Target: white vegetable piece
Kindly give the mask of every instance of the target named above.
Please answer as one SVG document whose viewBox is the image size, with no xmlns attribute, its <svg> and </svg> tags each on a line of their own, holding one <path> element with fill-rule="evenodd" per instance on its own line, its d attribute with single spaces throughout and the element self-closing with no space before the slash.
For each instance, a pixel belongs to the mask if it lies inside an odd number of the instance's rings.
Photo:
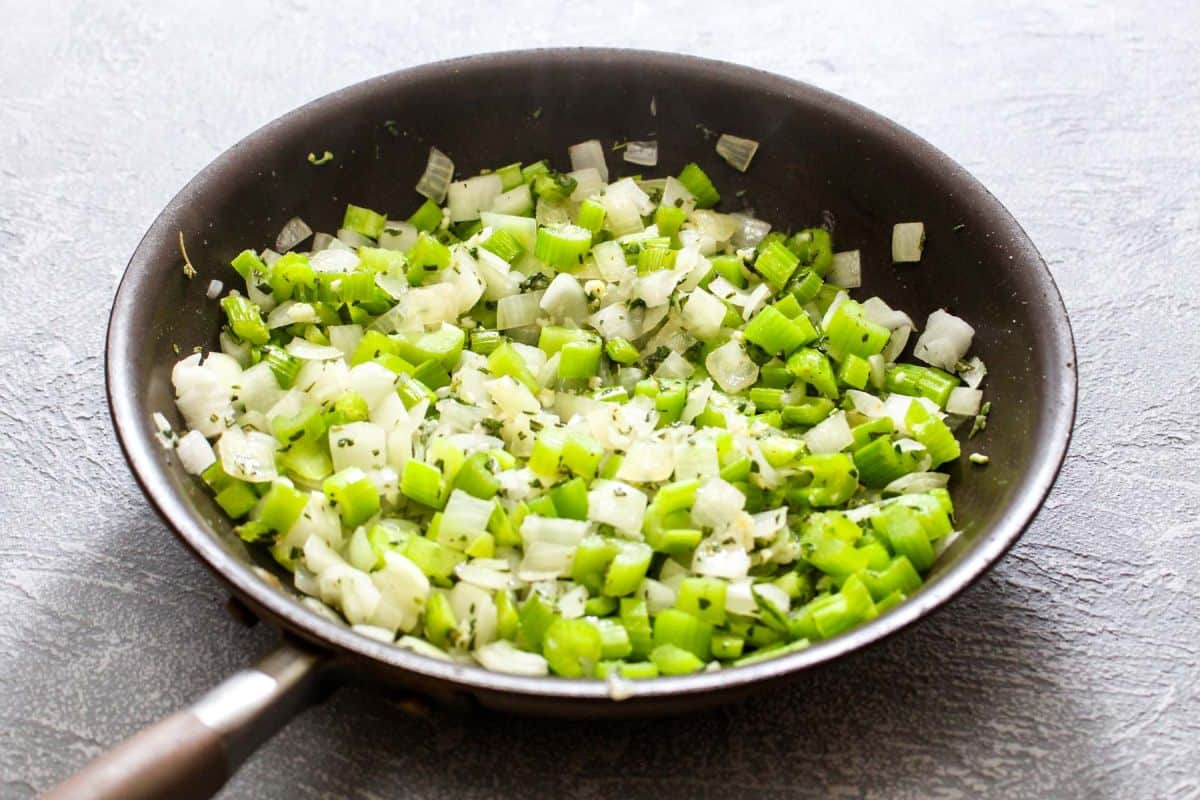
<svg viewBox="0 0 1200 800">
<path fill-rule="evenodd" d="M 663 481 L 669 479 L 674 470 L 672 446 L 664 442 L 650 441 L 636 441 L 630 447 L 617 473 L 618 480 L 641 483 Z"/>
<path fill-rule="evenodd" d="M 172 381 L 176 396 L 176 404 L 188 427 L 195 430 L 210 438 L 217 436 L 234 422 L 235 414 L 232 406 L 233 386 L 239 381 L 242 369 L 237 360 L 223 353 L 210 353 L 202 360 L 201 354 L 193 354 L 177 362 L 172 372 Z"/>
<path fill-rule="evenodd" d="M 350 468 L 357 468 L 365 472 L 383 467 L 387 461 L 387 442 L 386 433 L 383 428 L 370 422 L 356 422 L 348 424 L 333 426 L 329 429 L 328 439 L 334 472 Z"/>
<path fill-rule="evenodd" d="M 520 650 L 506 640 L 497 640 L 478 648 L 472 652 L 472 656 L 485 668 L 496 672 L 533 677 L 545 676 L 549 674 L 548 661 L 539 654 Z"/>
<path fill-rule="evenodd" d="M 447 502 L 438 531 L 437 541 L 441 544 L 459 550 L 465 550 L 472 540 L 487 531 L 487 526 L 494 509 L 493 503 L 476 497 L 460 489 L 454 489 Z"/>
<path fill-rule="evenodd" d="M 581 170 L 589 168 L 595 168 L 603 182 L 607 183 L 609 179 L 609 173 L 605 158 L 604 147 L 598 140 L 592 139 L 568 147 L 568 153 L 573 170 Z"/>
<path fill-rule="evenodd" d="M 982 402 L 982 390 L 965 387 L 956 387 L 950 392 L 946 407 L 948 413 L 966 416 L 973 416 L 979 413 Z"/>
<path fill-rule="evenodd" d="M 823 454 L 839 452 L 847 447 L 854 441 L 844 411 L 837 411 L 823 420 L 804 434 L 804 441 L 810 452 L 814 454 Z"/>
<path fill-rule="evenodd" d="M 450 182 L 447 192 L 447 205 L 452 223 L 480 219 L 481 212 L 490 211 L 495 200 L 503 192 L 503 183 L 499 174 L 491 173 L 472 177 L 462 181 Z"/>
<path fill-rule="evenodd" d="M 592 483 L 588 493 L 588 512 L 590 520 L 595 523 L 611 525 L 617 532 L 633 538 L 640 538 L 643 521 L 648 502 L 646 494 L 631 485 L 620 481 L 597 479 Z"/>
<path fill-rule="evenodd" d="M 658 161 L 658 142 L 654 140 L 647 141 L 630 141 L 626 143 L 623 154 L 623 161 L 643 166 L 656 166 Z"/>
<path fill-rule="evenodd" d="M 350 368 L 348 376 L 349 388 L 362 397 L 371 411 L 377 409 L 389 397 L 395 394 L 397 376 L 392 371 L 373 361 L 367 361 Z"/>
<path fill-rule="evenodd" d="M 445 199 L 454 170 L 453 161 L 435 147 L 431 147 L 426 167 L 415 188 L 418 193 L 441 205 Z"/>
<path fill-rule="evenodd" d="M 921 258 L 925 239 L 925 230 L 922 222 L 896 223 L 893 228 L 892 245 L 892 259 L 894 263 L 912 263 L 919 262 Z"/>
<path fill-rule="evenodd" d="M 973 341 L 974 329 L 962 319 L 940 309 L 929 315 L 924 331 L 918 339 L 914 349 L 914 356 L 924 362 L 952 372 L 969 350 Z"/>
<path fill-rule="evenodd" d="M 728 163 L 740 172 L 746 172 L 759 146 L 757 141 L 729 134 L 722 134 L 719 138 L 715 148 L 717 153 Z"/>
<path fill-rule="evenodd" d="M 859 250 L 834 253 L 832 264 L 826 278 L 829 283 L 844 288 L 856 288 L 861 286 L 861 258 Z"/>
<path fill-rule="evenodd" d="M 331 565 L 318 573 L 321 600 L 330 605 L 340 609 L 348 622 L 352 624 L 362 624 L 370 622 L 380 603 L 381 594 L 368 574 L 345 563 Z"/>
<path fill-rule="evenodd" d="M 341 351 L 345 359 L 349 361 L 363 336 L 364 331 L 363 326 L 356 324 L 328 326 L 327 331 L 331 346 L 335 347 Z"/>
<path fill-rule="evenodd" d="M 750 359 L 742 345 L 736 339 L 733 339 L 709 353 L 705 363 L 709 373 L 724 392 L 734 394 L 750 387 L 757 380 L 759 371 L 758 365 Z"/>
<path fill-rule="evenodd" d="M 574 202 L 580 202 L 602 193 L 607 183 L 606 179 L 602 177 L 598 169 L 590 166 L 567 173 L 569 177 L 576 181 L 576 187 L 569 198 Z"/>
<path fill-rule="evenodd" d="M 730 580 L 746 577 L 751 564 L 750 556 L 741 546 L 729 545 L 715 547 L 708 543 L 703 543 L 697 549 L 693 559 L 692 570 L 698 575 L 723 578 Z"/>
<path fill-rule="evenodd" d="M 497 610 L 491 593 L 471 584 L 460 582 L 449 592 L 448 599 L 458 621 L 458 631 L 461 641 L 466 642 L 469 648 L 476 648 L 494 641 L 497 637 Z"/>
<path fill-rule="evenodd" d="M 197 430 L 190 430 L 180 438 L 176 446 L 176 451 L 181 464 L 189 474 L 197 475 L 203 472 L 216 461 L 216 456 L 210 444 L 202 433 Z"/>
<path fill-rule="evenodd" d="M 681 319 L 685 327 L 700 340 L 706 341 L 716 336 L 720 331 L 727 309 L 724 303 L 704 289 L 698 287 L 691 292 L 682 307 Z"/>
<path fill-rule="evenodd" d="M 380 595 L 380 599 L 374 612 L 371 616 L 371 623 L 394 632 L 398 630 L 408 632 L 414 629 L 426 605 L 431 588 L 428 578 L 413 562 L 401 554 L 389 550 L 384 552 L 384 566 L 370 574 L 370 578 Z"/>
<path fill-rule="evenodd" d="M 277 477 L 275 458 L 277 443 L 274 437 L 257 431 L 246 432 L 239 428 L 230 428 L 223 433 L 217 443 L 217 452 L 223 469 L 229 476 L 250 482 L 267 482 Z"/>
<path fill-rule="evenodd" d="M 313 230 L 299 217 L 293 217 L 287 221 L 277 236 L 274 249 L 281 253 L 287 252 L 301 242 L 313 235 Z"/>
<path fill-rule="evenodd" d="M 692 518 L 696 524 L 717 530 L 721 530 L 732 524 L 744 507 L 746 499 L 742 492 L 726 481 L 718 477 L 708 480 L 697 490 L 692 510 Z"/>
<path fill-rule="evenodd" d="M 555 322 L 568 322 L 577 323 L 588 315 L 588 300 L 583 288 L 574 276 L 564 272 L 559 272 L 547 287 L 538 304 Z"/>
</svg>

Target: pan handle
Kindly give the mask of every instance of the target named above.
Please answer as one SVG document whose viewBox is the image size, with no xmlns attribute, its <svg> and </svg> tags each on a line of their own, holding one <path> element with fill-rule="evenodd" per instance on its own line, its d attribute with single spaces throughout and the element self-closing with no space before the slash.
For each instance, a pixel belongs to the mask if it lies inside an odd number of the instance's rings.
<svg viewBox="0 0 1200 800">
<path fill-rule="evenodd" d="M 147 728 L 93 760 L 80 771 L 43 795 L 44 800 L 157 800 L 164 798 L 195 800 L 212 797 L 248 756 L 296 714 L 322 698 L 320 674 L 329 657 L 286 638 L 254 667 L 235 673 L 188 707 Z"/>
</svg>

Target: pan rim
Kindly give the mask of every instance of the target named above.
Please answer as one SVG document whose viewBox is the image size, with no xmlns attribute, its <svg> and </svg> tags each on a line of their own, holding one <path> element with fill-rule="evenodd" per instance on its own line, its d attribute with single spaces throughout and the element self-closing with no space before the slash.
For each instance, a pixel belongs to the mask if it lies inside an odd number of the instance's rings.
<svg viewBox="0 0 1200 800">
<path fill-rule="evenodd" d="M 883 616 L 846 633 L 791 654 L 735 668 L 638 682 L 626 704 L 668 696 L 705 694 L 782 678 L 865 649 L 916 623 L 973 584 L 1009 550 L 1033 520 L 1057 478 L 1067 453 L 1075 418 L 1078 386 L 1075 344 L 1066 308 L 1054 279 L 1032 241 L 1007 209 L 970 173 L 924 139 L 868 108 L 806 83 L 742 65 L 692 56 L 645 50 L 582 47 L 518 50 L 474 55 L 412 67 L 372 78 L 312 100 L 254 131 L 219 155 L 184 186 L 158 215 L 132 255 L 116 292 L 107 330 L 105 368 L 108 403 L 118 441 L 135 478 L 153 508 L 173 532 L 226 586 L 285 628 L 338 654 L 362 658 L 395 670 L 480 693 L 501 692 L 547 699 L 614 703 L 605 681 L 522 677 L 487 671 L 480 667 L 441 661 L 373 640 L 314 613 L 258 577 L 250 566 L 228 553 L 186 501 L 171 486 L 153 448 L 159 447 L 135 400 L 139 389 L 125 359 L 138 333 L 122 323 L 130 317 L 142 283 L 155 265 L 150 242 L 163 230 L 172 230 L 172 219 L 242 151 L 262 144 L 315 110 L 330 106 L 350 106 L 395 82 L 424 81 L 458 73 L 520 66 L 529 63 L 634 61 L 646 68 L 698 72 L 715 79 L 820 102 L 832 115 L 868 135 L 897 140 L 908 156 L 944 172 L 964 202 L 980 204 L 998 232 L 1012 242 L 1013 255 L 1035 267 L 1040 305 L 1049 318 L 1048 356 L 1047 435 L 1008 506 L 967 552 L 920 593 Z"/>
</svg>

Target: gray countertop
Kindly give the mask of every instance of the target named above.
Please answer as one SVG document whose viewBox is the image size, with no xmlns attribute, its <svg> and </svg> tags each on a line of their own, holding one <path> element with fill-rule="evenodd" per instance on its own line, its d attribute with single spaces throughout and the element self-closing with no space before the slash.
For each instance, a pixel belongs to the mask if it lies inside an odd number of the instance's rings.
<svg viewBox="0 0 1200 800">
<path fill-rule="evenodd" d="M 298 719 L 245 766 L 223 796 L 273 798 L 714 797 L 1200 797 L 1200 416 L 1193 407 L 1200 385 L 1200 12 L 1196 3 L 1059 2 L 1056 9 L 982 2 L 894 4 L 686 3 L 352 3 L 141 3 L 3 3 L 6 34 L 0 52 L 0 683 L 0 797 L 30 797 L 149 721 L 170 712 L 270 647 L 275 632 L 235 622 L 217 585 L 150 512 L 119 454 L 104 407 L 102 341 L 116 275 L 158 210 L 202 165 L 259 125 L 315 96 L 394 68 L 477 51 L 566 44 L 599 44 L 676 50 L 751 64 L 820 85 L 890 115 L 954 156 L 994 191 L 1039 244 L 1064 294 L 1078 341 L 1081 388 L 1076 436 L 1064 471 L 1038 520 L 997 570 L 935 618 L 866 653 L 797 681 L 790 689 L 701 716 L 600 726 L 498 718 L 410 718 L 392 701 L 350 688 Z"/>
</svg>

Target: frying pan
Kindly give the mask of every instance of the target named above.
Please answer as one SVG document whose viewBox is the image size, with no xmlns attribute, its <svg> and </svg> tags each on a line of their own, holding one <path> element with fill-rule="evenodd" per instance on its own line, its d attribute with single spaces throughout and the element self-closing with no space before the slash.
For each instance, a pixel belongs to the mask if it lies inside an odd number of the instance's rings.
<svg viewBox="0 0 1200 800">
<path fill-rule="evenodd" d="M 992 195 L 956 163 L 919 138 L 860 106 L 801 83 L 736 65 L 661 53 L 592 49 L 556 49 L 477 56 L 399 71 L 333 93 L 272 122 L 223 154 L 181 190 L 154 222 L 129 263 L 114 302 L 107 340 L 107 391 L 118 440 L 148 500 L 182 541 L 251 610 L 283 631 L 278 648 L 254 667 L 237 673 L 191 706 L 117 747 L 48 794 L 55 798 L 205 797 L 215 793 L 241 762 L 288 718 L 347 680 L 425 696 L 441 703 L 536 715 L 605 717 L 675 713 L 727 702 L 878 641 L 928 614 L 972 583 L 1014 543 L 1043 501 L 1065 456 L 1074 414 L 1076 383 L 1074 347 L 1065 308 L 1044 262 L 1020 226 Z M 406 216 L 419 200 L 412 189 L 432 144 L 451 154 L 461 172 L 548 155 L 564 163 L 566 146 L 592 137 L 609 142 L 658 139 L 661 174 L 675 174 L 687 161 L 698 161 L 713 175 L 729 210 L 750 204 L 767 221 L 833 225 L 838 246 L 863 250 L 864 294 L 878 294 L 919 318 L 944 306 L 976 326 L 975 349 L 991 370 L 985 386 L 994 410 L 986 432 L 967 447 L 990 454 L 991 466 L 951 468 L 963 532 L 912 599 L 866 625 L 798 653 L 733 669 L 639 682 L 630 697 L 617 701 L 603 682 L 510 676 L 432 659 L 367 638 L 302 606 L 272 562 L 242 544 L 208 494 L 155 439 L 151 415 L 161 411 L 180 429 L 169 374 L 179 351 L 215 346 L 222 319 L 218 304 L 204 295 L 211 279 L 235 280 L 228 261 L 245 246 L 266 246 L 288 218 L 299 215 L 319 229 L 334 227 L 348 201 Z M 920 265 L 897 268 L 890 264 L 891 225 L 906 220 L 924 220 L 929 239 Z M 713 130 L 758 139 L 762 145 L 748 174 L 735 173 L 714 155 Z M 181 269 L 178 238 L 181 231 L 200 274 L 189 280 Z M 608 159 L 617 175 L 641 172 L 612 152 Z M 315 167 L 306 157 L 329 149 L 333 161 Z"/>
</svg>

